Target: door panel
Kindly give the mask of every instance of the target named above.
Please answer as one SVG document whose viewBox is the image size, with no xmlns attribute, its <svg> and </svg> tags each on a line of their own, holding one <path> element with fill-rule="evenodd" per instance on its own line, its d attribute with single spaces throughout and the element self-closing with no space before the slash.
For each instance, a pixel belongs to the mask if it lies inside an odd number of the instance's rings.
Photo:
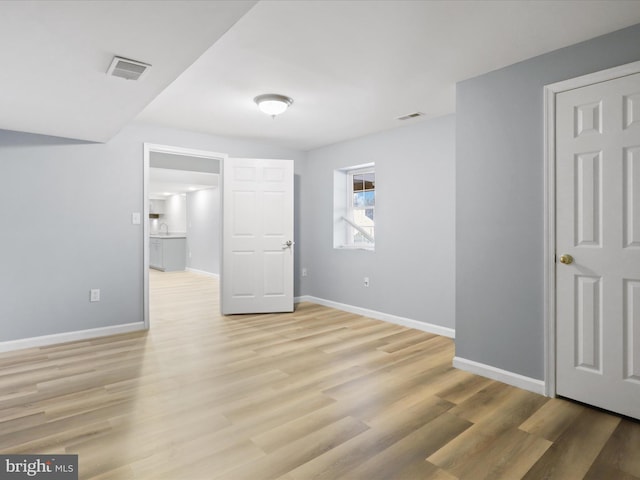
<svg viewBox="0 0 640 480">
<path fill-rule="evenodd" d="M 557 255 L 571 255 L 573 263 L 557 264 L 556 273 L 556 381 L 558 394 L 640 419 L 640 382 L 637 375 L 640 370 L 640 315 L 640 176 L 640 73 L 560 93 L 556 97 L 556 240 Z"/>
<path fill-rule="evenodd" d="M 223 172 L 223 249 L 221 284 L 221 309 L 223 314 L 258 313 L 293 311 L 293 162 L 288 160 L 239 159 L 230 158 L 224 161 Z"/>
<path fill-rule="evenodd" d="M 624 290 L 625 334 L 624 352 L 625 372 L 624 378 L 635 381 L 640 381 L 640 281 L 633 281 L 625 280 Z"/>
<path fill-rule="evenodd" d="M 232 289 L 231 294 L 233 298 L 255 298 L 256 294 L 255 283 L 254 279 L 244 273 L 253 270 L 253 265 L 255 261 L 254 252 L 246 251 L 236 251 L 232 253 L 232 268 L 230 273 Z M 222 275 L 229 276 L 228 272 L 225 271 Z"/>
<path fill-rule="evenodd" d="M 599 246 L 601 235 L 601 218 L 602 200 L 601 196 L 602 190 L 601 179 L 602 159 L 601 152 L 591 152 L 577 155 L 576 154 L 575 170 L 574 175 L 576 184 L 575 189 L 576 198 L 574 204 L 576 210 L 574 214 L 576 220 L 575 237 L 575 244 L 581 246 Z"/>
<path fill-rule="evenodd" d="M 575 345 L 576 357 L 574 367 L 601 372 L 601 346 L 602 332 L 601 311 L 602 299 L 601 278 L 576 275 L 575 280 L 576 289 L 575 294 L 576 300 L 576 330 Z"/>
<path fill-rule="evenodd" d="M 266 251 L 264 255 L 264 296 L 280 296 L 285 294 L 286 261 L 285 254 L 280 248 L 280 251 Z"/>
<path fill-rule="evenodd" d="M 243 237 L 255 239 L 258 226 L 256 212 L 257 207 L 256 202 L 256 193 L 249 191 L 234 191 L 232 204 L 233 208 L 232 216 L 233 234 L 234 237 Z"/>
<path fill-rule="evenodd" d="M 640 93 L 636 93 L 623 96 L 624 108 L 624 129 L 636 126 L 640 123 Z"/>
<path fill-rule="evenodd" d="M 640 248 L 640 215 L 638 211 L 640 208 L 640 147 L 624 148 L 624 177 L 626 181 L 624 183 L 624 202 L 623 209 L 625 248 Z"/>
<path fill-rule="evenodd" d="M 284 226 L 282 212 L 285 205 L 284 192 L 264 192 L 263 201 L 263 208 L 264 234 L 267 236 L 282 238 L 284 234 Z"/>
</svg>

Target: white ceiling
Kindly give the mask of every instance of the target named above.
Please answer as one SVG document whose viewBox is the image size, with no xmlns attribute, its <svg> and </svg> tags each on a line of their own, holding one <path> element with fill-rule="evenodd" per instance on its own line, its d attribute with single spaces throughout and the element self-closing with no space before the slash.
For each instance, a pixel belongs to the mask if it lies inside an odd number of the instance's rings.
<svg viewBox="0 0 640 480">
<path fill-rule="evenodd" d="M 125 1 L 116 0 L 104 1 L 9 1 L 5 0 L 0 3 L 0 128 L 94 141 L 107 141 L 130 121 L 157 95 L 201 55 L 248 10 L 254 5 L 255 1 L 224 1 L 190 2 L 165 0 Z M 135 82 L 105 75 L 114 54 L 153 65 L 142 81 Z"/>
<path fill-rule="evenodd" d="M 422 120 L 397 121 L 395 117 L 416 111 L 425 112 L 427 118 L 455 112 L 455 82 L 640 22 L 640 0 L 535 1 L 383 1 L 362 0 L 348 1 L 261 1 L 252 8 L 254 1 L 134 1 L 48 1 L 0 1 L 0 115 L 0 128 L 105 142 L 137 115 L 138 120 L 220 135 L 261 139 L 304 150 Z M 149 74 L 138 83 L 104 76 L 113 54 L 153 64 Z M 295 99 L 291 109 L 274 120 L 256 110 L 252 98 L 263 93 L 282 93 Z"/>
<path fill-rule="evenodd" d="M 206 189 L 218 187 L 219 178 L 219 174 L 192 171 L 158 168 L 149 168 L 149 197 L 162 198 L 172 195 L 191 192 Z"/>
<path fill-rule="evenodd" d="M 455 82 L 640 22 L 640 1 L 481 1 L 261 1 L 141 113 L 137 119 L 187 129 L 224 135 L 265 139 L 283 145 L 306 150 L 421 120 L 399 121 L 395 117 L 417 111 L 425 112 L 427 118 L 455 112 Z M 287 112 L 274 120 L 257 110 L 251 99 L 262 93 L 278 93 L 293 97 L 294 103 Z"/>
</svg>

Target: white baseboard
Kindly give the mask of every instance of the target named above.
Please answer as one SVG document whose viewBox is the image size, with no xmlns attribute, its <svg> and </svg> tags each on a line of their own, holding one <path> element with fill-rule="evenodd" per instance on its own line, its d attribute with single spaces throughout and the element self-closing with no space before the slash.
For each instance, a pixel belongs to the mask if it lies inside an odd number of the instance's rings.
<svg viewBox="0 0 640 480">
<path fill-rule="evenodd" d="M 455 330 L 450 328 L 432 324 L 394 315 L 336 302 L 307 295 L 294 298 L 296 303 L 305 302 L 310 302 L 344 311 L 361 315 L 371 318 L 423 331 L 429 333 L 445 336 L 451 338 L 455 338 Z"/>
<path fill-rule="evenodd" d="M 458 357 L 454 357 L 453 362 L 453 367 L 495 380 L 526 390 L 539 394 L 545 395 L 545 385 L 544 381 L 525 376 L 474 361 Z"/>
<path fill-rule="evenodd" d="M 188 267 L 184 269 L 190 272 L 207 276 L 219 279 L 219 274 L 209 272 L 192 268 Z"/>
<path fill-rule="evenodd" d="M 24 349 L 52 345 L 75 341 L 91 339 L 100 337 L 145 330 L 144 322 L 133 323 L 78 331 L 76 331 L 15 340 L 0 342 L 0 352 L 5 352 Z"/>
</svg>

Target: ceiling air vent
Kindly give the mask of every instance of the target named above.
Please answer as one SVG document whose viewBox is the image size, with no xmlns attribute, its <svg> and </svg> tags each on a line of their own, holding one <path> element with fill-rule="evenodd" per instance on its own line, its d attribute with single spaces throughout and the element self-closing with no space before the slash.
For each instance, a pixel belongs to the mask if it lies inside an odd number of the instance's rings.
<svg viewBox="0 0 640 480">
<path fill-rule="evenodd" d="M 106 74 L 130 80 L 139 80 L 151 65 L 141 62 L 116 56 L 115 56 Z"/>
<path fill-rule="evenodd" d="M 408 114 L 398 117 L 397 116 L 397 120 L 401 120 L 402 121 L 418 117 L 425 115 L 424 113 L 420 112 L 415 112 L 413 113 Z"/>
</svg>

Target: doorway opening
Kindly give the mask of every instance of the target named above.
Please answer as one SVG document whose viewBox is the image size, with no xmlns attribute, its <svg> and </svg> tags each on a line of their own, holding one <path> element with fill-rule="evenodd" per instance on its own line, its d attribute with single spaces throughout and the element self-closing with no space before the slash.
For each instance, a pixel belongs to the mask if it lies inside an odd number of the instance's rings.
<svg viewBox="0 0 640 480">
<path fill-rule="evenodd" d="M 143 242 L 144 260 L 144 320 L 146 328 L 150 328 L 150 268 L 154 268 L 154 274 L 169 271 L 190 270 L 197 273 L 219 277 L 221 252 L 220 230 L 222 213 L 220 205 L 221 200 L 219 179 L 226 154 L 164 145 L 144 143 L 143 197 L 144 203 Z"/>
</svg>

